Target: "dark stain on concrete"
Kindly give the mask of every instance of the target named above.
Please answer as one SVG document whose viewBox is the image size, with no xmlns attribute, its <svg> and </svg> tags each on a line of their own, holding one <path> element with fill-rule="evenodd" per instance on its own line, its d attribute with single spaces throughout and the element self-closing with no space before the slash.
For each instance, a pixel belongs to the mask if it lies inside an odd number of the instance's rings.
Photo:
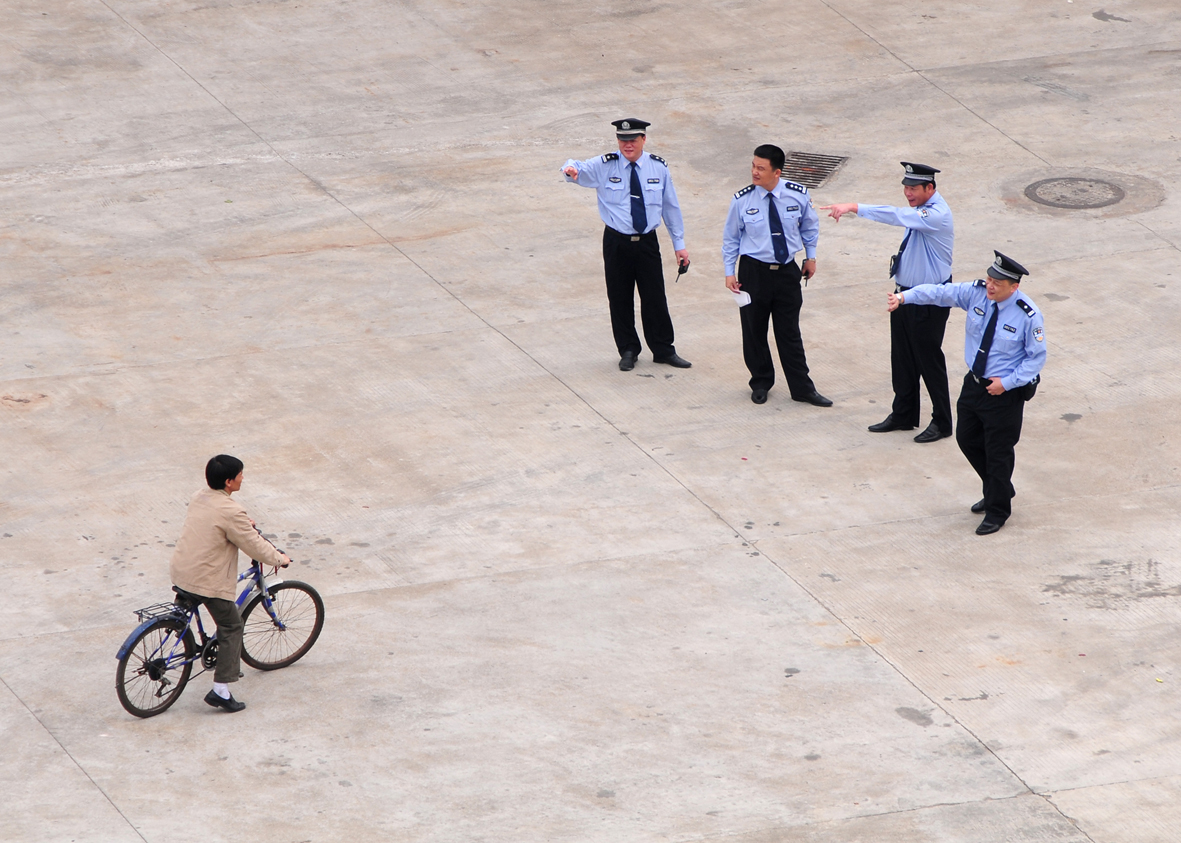
<svg viewBox="0 0 1181 843">
<path fill-rule="evenodd" d="M 899 707 L 894 710 L 899 716 L 917 725 L 924 727 L 933 725 L 933 719 L 926 713 L 910 707 Z"/>
<path fill-rule="evenodd" d="M 1169 585 L 1162 582 L 1159 564 L 1155 559 L 1123 561 L 1110 559 L 1103 559 L 1089 565 L 1085 573 L 1060 575 L 1053 581 L 1043 585 L 1042 592 L 1058 596 L 1081 598 L 1087 607 L 1117 610 L 1139 601 L 1161 598 L 1181 597 L 1181 583 Z"/>
<path fill-rule="evenodd" d="M 1091 14 L 1094 19 L 1106 22 L 1111 22 L 1115 21 L 1122 22 L 1131 22 L 1130 19 L 1121 18 L 1107 13 L 1102 9 L 1101 9 Z"/>
</svg>

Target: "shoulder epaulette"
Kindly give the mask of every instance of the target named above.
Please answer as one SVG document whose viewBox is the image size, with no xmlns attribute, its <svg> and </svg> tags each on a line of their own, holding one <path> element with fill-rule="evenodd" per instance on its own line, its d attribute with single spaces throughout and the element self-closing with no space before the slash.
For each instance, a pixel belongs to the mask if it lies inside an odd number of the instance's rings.
<svg viewBox="0 0 1181 843">
<path fill-rule="evenodd" d="M 1030 304 L 1024 300 L 1018 299 L 1016 303 L 1018 307 L 1024 311 L 1029 318 L 1032 318 L 1036 312 Z"/>
<path fill-rule="evenodd" d="M 986 286 L 986 281 L 983 279 L 978 279 L 973 282 L 973 286 L 983 288 Z"/>
<path fill-rule="evenodd" d="M 610 152 L 602 155 L 602 162 L 605 163 L 619 159 L 619 153 L 615 152 Z"/>
<path fill-rule="evenodd" d="M 744 188 L 734 194 L 735 199 L 739 198 L 749 193 L 755 189 L 756 185 L 752 184 Z"/>
<path fill-rule="evenodd" d="M 783 184 L 790 189 L 804 194 L 808 194 L 808 188 L 801 184 L 786 180 L 783 180 Z"/>
<path fill-rule="evenodd" d="M 649 157 L 658 162 L 666 166 L 667 168 L 667 164 L 666 160 L 659 156 L 651 153 L 649 153 Z"/>
</svg>

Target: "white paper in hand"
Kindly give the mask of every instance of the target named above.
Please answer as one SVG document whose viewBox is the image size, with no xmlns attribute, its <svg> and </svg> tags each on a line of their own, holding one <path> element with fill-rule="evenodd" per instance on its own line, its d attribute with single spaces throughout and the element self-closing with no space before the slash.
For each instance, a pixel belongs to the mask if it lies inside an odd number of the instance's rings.
<svg viewBox="0 0 1181 843">
<path fill-rule="evenodd" d="M 751 297 L 749 293 L 745 291 L 733 292 L 732 290 L 732 294 L 738 307 L 742 307 L 751 304 Z"/>
</svg>

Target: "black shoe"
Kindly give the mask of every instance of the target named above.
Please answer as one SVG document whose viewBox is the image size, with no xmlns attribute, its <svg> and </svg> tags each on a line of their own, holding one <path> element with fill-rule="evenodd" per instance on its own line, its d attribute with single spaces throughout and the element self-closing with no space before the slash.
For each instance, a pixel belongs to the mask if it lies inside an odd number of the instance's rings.
<svg viewBox="0 0 1181 843">
<path fill-rule="evenodd" d="M 914 441 L 920 443 L 928 443 L 952 436 L 951 432 L 945 432 L 941 431 L 936 423 L 932 422 L 923 432 L 914 437 Z"/>
<path fill-rule="evenodd" d="M 970 511 L 975 514 L 979 514 L 984 512 L 986 508 L 985 499 L 982 498 L 977 502 L 970 507 Z"/>
<path fill-rule="evenodd" d="M 978 535 L 986 535 L 994 533 L 1000 530 L 1003 524 L 990 520 L 987 515 L 974 532 Z"/>
<path fill-rule="evenodd" d="M 653 358 L 655 363 L 669 365 L 678 368 L 686 369 L 692 366 L 690 362 L 680 357 L 675 352 L 671 355 L 666 357 Z"/>
<path fill-rule="evenodd" d="M 905 425 L 896 421 L 891 413 L 881 422 L 867 427 L 870 432 L 888 432 L 896 430 L 903 430 L 908 431 L 913 429 L 914 425 Z"/>
<path fill-rule="evenodd" d="M 621 357 L 619 364 L 619 369 L 622 371 L 629 371 L 633 370 L 637 359 L 637 354 L 630 352 L 625 352 Z"/>
<path fill-rule="evenodd" d="M 831 407 L 834 403 L 829 399 L 815 391 L 807 395 L 798 397 L 792 395 L 792 400 L 800 402 L 810 403 L 815 406 L 822 407 Z"/>
<path fill-rule="evenodd" d="M 224 699 L 218 695 L 215 691 L 210 690 L 203 700 L 210 706 L 222 708 L 229 712 L 237 712 L 242 710 L 246 707 L 245 703 L 235 700 L 232 696 L 228 699 Z"/>
<path fill-rule="evenodd" d="M 768 396 L 768 390 L 764 389 L 753 389 L 751 395 L 751 399 L 753 403 L 761 405 L 766 403 Z"/>
</svg>

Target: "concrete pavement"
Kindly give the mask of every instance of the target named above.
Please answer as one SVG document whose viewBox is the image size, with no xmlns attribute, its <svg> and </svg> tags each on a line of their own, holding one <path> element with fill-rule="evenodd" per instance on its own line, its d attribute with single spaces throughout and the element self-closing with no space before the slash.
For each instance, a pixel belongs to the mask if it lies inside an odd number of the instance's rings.
<svg viewBox="0 0 1181 843">
<path fill-rule="evenodd" d="M 806 0 L 796 3 L 456 3 L 11 0 L 0 7 L 0 290 L 0 548 L 8 594 L 0 609 L 0 841 L 310 840 L 489 841 L 981 842 L 1155 843 L 1178 839 L 1181 805 L 1179 477 L 1181 140 L 1174 118 L 1181 70 L 1181 9 L 1165 0 L 965 4 Z M 1024 289 L 1044 311 L 1050 359 L 1018 446 L 1014 516 L 997 536 L 975 537 L 977 481 L 951 440 L 919 447 L 905 434 L 867 434 L 890 406 L 885 267 L 901 232 L 855 218 L 822 222 L 818 276 L 806 289 L 802 325 L 810 367 L 832 410 L 792 403 L 781 385 L 761 408 L 749 402 L 737 314 L 721 280 L 720 231 L 731 193 L 747 184 L 750 150 L 763 142 L 849 159 L 815 201 L 902 202 L 898 160 L 932 163 L 957 222 L 956 280 L 979 277 L 998 247 L 1032 270 Z M 205 675 L 165 715 L 141 722 L 124 713 L 114 695 L 115 653 L 140 607 L 168 597 L 168 556 L 206 459 L 222 451 L 246 461 L 243 502 L 327 599 L 327 627 L 312 653 L 288 670 L 247 674 L 235 691 L 250 707 L 231 717 L 204 706 Z M 685 371 L 654 365 L 646 350 L 633 373 L 619 373 L 609 330 L 593 192 L 562 183 L 560 163 L 613 149 L 609 121 L 624 115 L 652 120 L 647 149 L 668 158 L 685 212 L 692 271 L 668 291 Z M 1094 210 L 1040 206 L 1024 190 L 1045 178 L 1088 178 L 1120 188 L 1123 200 Z M 963 315 L 952 313 L 945 344 L 954 395 L 961 367 Z"/>
</svg>

